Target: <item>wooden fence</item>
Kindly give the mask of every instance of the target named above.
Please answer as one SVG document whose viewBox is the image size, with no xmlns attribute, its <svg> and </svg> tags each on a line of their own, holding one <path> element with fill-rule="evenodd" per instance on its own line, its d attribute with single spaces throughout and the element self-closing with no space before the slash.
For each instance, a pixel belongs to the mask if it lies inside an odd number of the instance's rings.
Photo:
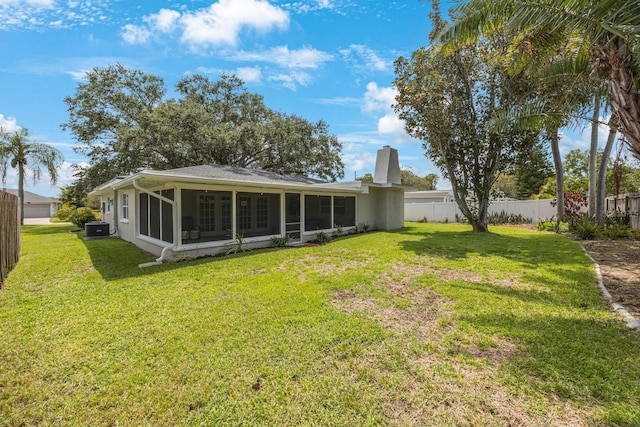
<svg viewBox="0 0 640 427">
<path fill-rule="evenodd" d="M 630 194 L 607 197 L 605 202 L 606 212 L 611 213 L 616 211 L 629 214 L 631 228 L 636 229 L 640 229 L 640 193 Z"/>
<path fill-rule="evenodd" d="M 20 254 L 20 231 L 19 208 L 19 197 L 0 190 L 0 289 L 1 289 L 5 279 L 17 262 Z"/>
</svg>

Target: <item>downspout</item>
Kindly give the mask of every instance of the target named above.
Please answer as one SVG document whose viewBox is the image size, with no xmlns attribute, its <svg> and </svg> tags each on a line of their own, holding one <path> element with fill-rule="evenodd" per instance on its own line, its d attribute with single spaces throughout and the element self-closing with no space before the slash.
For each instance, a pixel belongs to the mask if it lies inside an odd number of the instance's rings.
<svg viewBox="0 0 640 427">
<path fill-rule="evenodd" d="M 174 236 L 174 242 L 166 246 L 162 249 L 160 257 L 153 262 L 139 264 L 140 268 L 148 267 L 161 264 L 166 260 L 166 256 L 168 251 L 174 249 L 177 245 L 176 241 L 178 236 Z M 172 213 L 174 212 L 175 206 L 175 201 L 169 199 L 165 197 L 160 194 L 153 193 L 144 188 L 140 186 L 136 178 L 133 182 L 134 188 L 139 191 L 158 198 L 162 201 L 169 203 L 172 207 Z"/>
</svg>

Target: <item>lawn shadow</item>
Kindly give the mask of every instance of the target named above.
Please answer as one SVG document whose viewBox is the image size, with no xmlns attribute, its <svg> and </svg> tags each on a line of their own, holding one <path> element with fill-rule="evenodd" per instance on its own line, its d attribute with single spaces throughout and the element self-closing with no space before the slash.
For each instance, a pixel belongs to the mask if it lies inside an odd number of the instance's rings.
<svg viewBox="0 0 640 427">
<path fill-rule="evenodd" d="M 412 236 L 412 239 L 400 240 L 399 245 L 403 250 L 412 252 L 419 256 L 431 256 L 451 260 L 456 260 L 468 258 L 472 255 L 476 257 L 485 257 L 496 256 L 505 258 L 531 268 L 537 268 L 542 266 L 571 264 L 584 262 L 586 258 L 573 241 L 563 236 L 554 234 L 530 231 L 517 234 L 504 234 L 499 231 L 487 233 L 478 233 L 462 228 L 444 231 L 438 230 L 427 230 L 409 226 L 395 233 Z"/>
<path fill-rule="evenodd" d="M 578 315 L 557 315 L 527 312 L 518 313 L 498 311 L 491 313 L 461 315 L 458 319 L 480 330 L 496 332 L 516 342 L 521 350 L 518 356 L 506 362 L 512 367 L 507 370 L 526 375 L 530 386 L 546 394 L 551 393 L 561 399 L 597 402 L 604 407 L 610 407 L 623 402 L 631 402 L 636 400 L 637 385 L 633 378 L 640 378 L 640 364 L 631 361 L 640 360 L 640 342 L 637 335 L 613 319 Z M 624 422 L 619 425 L 631 425 Z"/>
<path fill-rule="evenodd" d="M 68 223 L 61 223 L 59 224 L 53 223 L 44 225 L 21 225 L 21 232 L 31 235 L 38 235 L 57 234 L 63 231 L 68 232 L 72 232 L 78 228 Z"/>
<path fill-rule="evenodd" d="M 94 267 L 100 274 L 104 280 L 109 281 L 127 278 L 141 277 L 154 274 L 160 271 L 169 271 L 203 263 L 213 263 L 223 261 L 227 259 L 242 257 L 250 257 L 266 250 L 278 250 L 275 248 L 271 248 L 256 250 L 252 250 L 224 256 L 205 257 L 178 262 L 164 263 L 141 268 L 140 264 L 150 263 L 156 260 L 156 256 L 144 251 L 131 243 L 115 237 L 94 239 L 86 239 L 83 233 L 78 233 L 77 237 L 81 240 L 88 252 Z"/>
</svg>

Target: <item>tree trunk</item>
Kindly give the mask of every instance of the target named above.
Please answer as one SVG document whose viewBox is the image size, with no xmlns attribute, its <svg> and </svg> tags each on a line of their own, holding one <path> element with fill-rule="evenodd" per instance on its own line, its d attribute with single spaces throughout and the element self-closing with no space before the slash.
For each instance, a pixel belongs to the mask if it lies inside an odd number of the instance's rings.
<svg viewBox="0 0 640 427">
<path fill-rule="evenodd" d="M 23 161 L 18 160 L 18 195 L 19 199 L 20 221 L 20 226 L 24 225 L 24 174 L 25 174 Z"/>
<path fill-rule="evenodd" d="M 564 180 L 562 160 L 559 148 L 559 141 L 558 128 L 556 127 L 547 132 L 551 142 L 552 154 L 554 164 L 556 181 L 556 189 L 557 211 L 556 216 L 558 222 L 564 220 L 565 216 L 564 189 Z"/>
<path fill-rule="evenodd" d="M 609 42 L 601 50 L 601 55 L 607 67 L 608 75 L 608 91 L 613 112 L 617 113 L 619 121 L 619 130 L 625 137 L 629 147 L 635 157 L 640 160 L 640 94 L 632 70 L 631 58 L 624 40 L 619 39 L 614 42 Z"/>
<path fill-rule="evenodd" d="M 606 174 L 611 151 L 616 138 L 617 132 L 615 124 L 615 119 L 612 117 L 609 122 L 609 128 L 610 128 L 608 137 L 602 156 L 598 173 L 596 215 L 597 221 L 599 225 L 604 225 L 605 219 L 605 212 L 606 182 Z"/>
<path fill-rule="evenodd" d="M 474 232 L 480 232 L 484 233 L 488 232 L 488 227 L 486 223 L 477 218 L 475 218 L 471 223 Z"/>
<path fill-rule="evenodd" d="M 600 103 L 601 101 L 600 96 L 597 92 L 594 98 L 594 105 L 591 129 L 591 138 L 589 158 L 588 183 L 588 214 L 589 218 L 594 218 L 596 215 L 596 201 L 597 193 L 596 189 L 597 181 L 597 160 L 598 138 Z"/>
</svg>

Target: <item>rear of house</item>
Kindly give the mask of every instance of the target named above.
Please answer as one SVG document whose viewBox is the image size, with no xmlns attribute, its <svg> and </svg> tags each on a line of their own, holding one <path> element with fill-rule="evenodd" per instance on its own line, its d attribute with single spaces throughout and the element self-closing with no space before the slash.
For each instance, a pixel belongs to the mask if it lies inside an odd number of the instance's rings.
<svg viewBox="0 0 640 427">
<path fill-rule="evenodd" d="M 404 219 L 404 188 L 400 183 L 400 178 L 397 151 L 385 145 L 378 153 L 374 183 L 350 182 L 328 183 L 306 177 L 219 165 L 205 165 L 162 171 L 147 170 L 125 177 L 119 177 L 96 188 L 91 194 L 101 196 L 102 219 L 109 224 L 110 233 L 158 256 L 158 261 L 171 260 L 185 255 L 197 257 L 222 253 L 241 235 L 247 248 L 266 247 L 272 245 L 272 237 L 289 236 L 293 245 L 315 240 L 319 232 L 330 234 L 354 231 L 356 227 L 365 225 L 372 229 L 390 230 L 402 228 Z"/>
</svg>

